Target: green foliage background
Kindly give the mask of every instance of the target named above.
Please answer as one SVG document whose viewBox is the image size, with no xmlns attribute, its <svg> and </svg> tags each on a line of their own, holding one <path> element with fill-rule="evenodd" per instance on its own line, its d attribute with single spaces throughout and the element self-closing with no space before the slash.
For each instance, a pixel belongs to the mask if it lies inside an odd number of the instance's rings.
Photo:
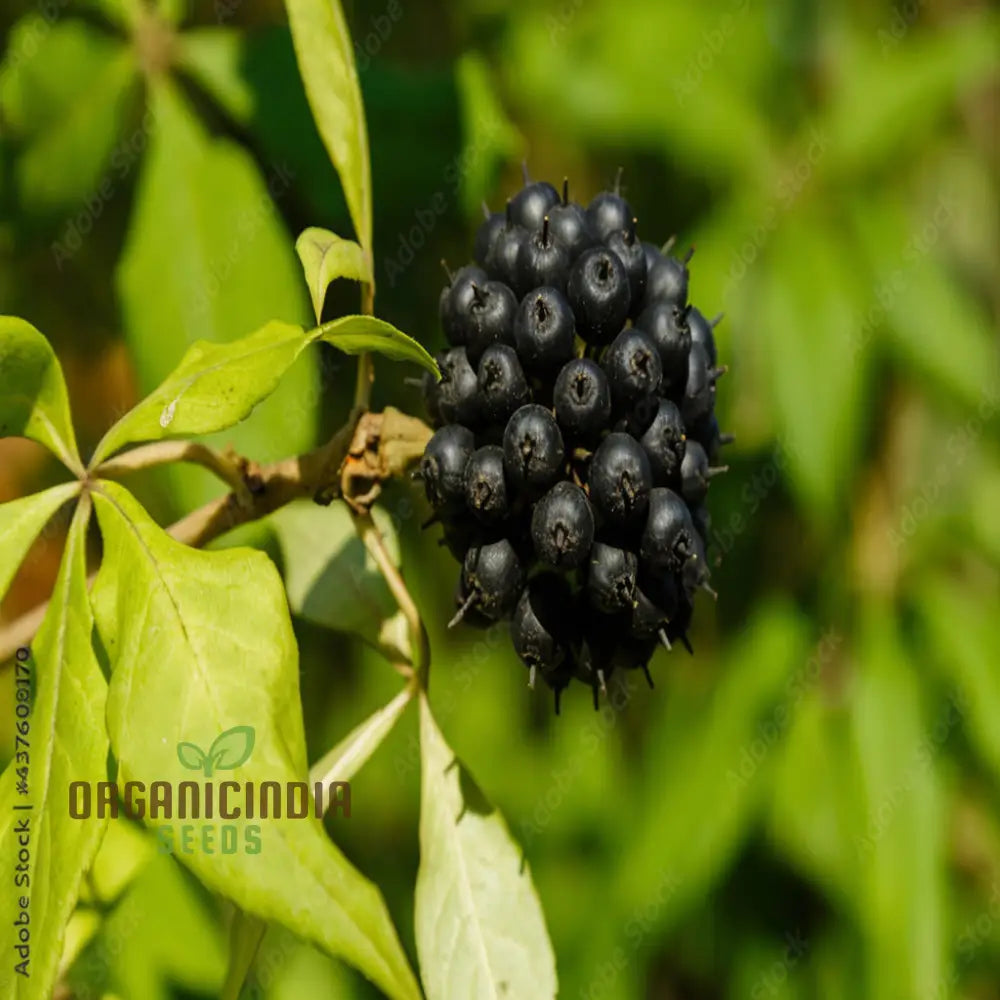
<svg viewBox="0 0 1000 1000">
<path fill-rule="evenodd" d="M 988 3 L 841 4 L 582 0 L 542 3 L 389 1 L 347 5 L 372 141 L 377 314 L 436 349 L 440 258 L 465 262 L 483 198 L 496 208 L 519 182 L 522 156 L 535 176 L 569 180 L 581 200 L 609 184 L 620 165 L 645 238 L 695 244 L 691 299 L 708 315 L 724 310 L 718 349 L 731 370 L 719 387 L 720 422 L 738 437 L 711 495 L 720 602 L 697 607 L 693 660 L 681 651 L 654 660 L 655 692 L 632 685 L 617 705 L 594 715 L 586 692 L 567 697 L 560 719 L 526 681 L 502 631 L 445 633 L 456 567 L 421 523 L 426 508 L 408 485 L 388 490 L 383 505 L 398 527 L 403 570 L 433 633 L 432 703 L 443 731 L 505 816 L 533 866 L 567 998 L 1000 998 L 1000 478 L 998 16 Z M 0 13 L 0 312 L 23 316 L 51 337 L 67 370 L 83 455 L 124 407 L 160 382 L 194 338 L 234 339 L 273 319 L 307 323 L 310 304 L 292 246 L 307 225 L 353 232 L 340 187 L 311 121 L 280 2 L 158 0 L 155 19 L 138 0 L 6 4 Z M 226 967 L 225 912 L 181 867 L 161 857 L 128 878 L 144 848 L 128 828 L 116 831 L 72 932 L 81 950 L 67 980 L 77 995 L 147 998 L 217 996 Z M 417 713 L 411 710 L 354 783 L 354 816 L 331 826 L 346 854 L 382 887 L 411 955 L 418 799 Z M 399 681 L 377 653 L 322 626 L 322 612 L 296 619 L 310 761 L 393 695 Z M 339 425 L 350 404 L 355 362 L 331 351 L 318 366 L 303 358 L 272 399 L 223 441 L 260 462 L 304 449 Z M 343 967 L 282 934 L 269 936 L 255 970 L 260 997 L 373 997 L 373 988 Z M 140 479 L 137 492 L 164 524 L 218 491 L 207 475 L 187 470 Z M 55 464 L 1 442 L 0 500 L 52 484 Z M 272 554 L 291 580 L 311 537 L 275 522 L 240 533 Z M 419 394 L 401 383 L 401 369 L 379 362 L 374 401 L 419 413 Z M 12 618 L 46 574 L 44 544 L 3 609 Z M 326 317 L 357 310 L 354 284 L 329 295 Z M 0 719 L 13 719 L 7 671 Z"/>
</svg>

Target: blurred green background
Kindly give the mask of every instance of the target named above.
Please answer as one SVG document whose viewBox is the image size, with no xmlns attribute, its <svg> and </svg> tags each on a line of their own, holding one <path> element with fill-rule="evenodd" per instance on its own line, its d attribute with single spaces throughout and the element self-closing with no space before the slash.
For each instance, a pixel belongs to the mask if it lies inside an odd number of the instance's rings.
<svg viewBox="0 0 1000 1000">
<path fill-rule="evenodd" d="M 443 731 L 508 820 L 535 872 L 567 999 L 1000 998 L 1000 219 L 997 208 L 1000 19 L 993 4 L 910 0 L 898 4 L 649 0 L 529 2 L 379 0 L 347 4 L 373 148 L 377 312 L 436 350 L 440 258 L 465 263 L 483 199 L 496 209 L 520 182 L 520 161 L 585 200 L 611 183 L 619 166 L 644 239 L 695 245 L 690 297 L 708 315 L 727 313 L 716 334 L 727 374 L 717 401 L 732 471 L 711 486 L 717 605 L 698 603 L 693 656 L 657 653 L 654 692 L 635 682 L 595 715 L 587 691 L 570 691 L 558 719 L 540 691 L 532 694 L 502 631 L 444 633 L 457 566 L 420 525 L 427 509 L 407 483 L 388 489 L 382 506 L 396 520 L 404 571 L 433 634 L 432 700 Z M 52 340 L 65 367 L 84 454 L 116 416 L 161 379 L 193 339 L 240 337 L 270 318 L 309 322 L 308 299 L 292 244 L 308 224 L 351 234 L 340 187 L 311 122 L 280 2 L 12 1 L 0 9 L 0 312 L 25 316 Z M 135 831 L 116 829 L 72 931 L 78 954 L 66 978 L 67 996 L 133 999 L 216 996 L 226 962 L 226 910 L 169 858 L 142 865 Z M 347 855 L 382 886 L 411 955 L 418 801 L 416 715 L 412 710 L 354 783 L 354 816 L 332 826 Z M 322 625 L 323 612 L 297 621 L 308 739 L 313 760 L 398 689 L 398 677 L 374 651 Z M 221 439 L 260 461 L 302 450 L 340 425 L 351 401 L 354 361 L 329 352 L 303 362 L 246 425 Z M 268 935 L 248 996 L 372 998 L 358 976 L 281 933 Z M 241 536 L 270 550 L 288 573 L 336 527 L 331 512 L 313 508 Z M 214 494 L 214 482 L 189 469 L 131 483 L 164 524 Z M 0 501 L 49 485 L 59 472 L 31 443 L 0 440 Z M 37 543 L 2 611 L 10 620 L 47 595 L 61 547 L 58 524 Z M 375 402 L 421 412 L 402 368 L 378 362 Z M 327 300 L 329 316 L 357 309 L 357 288 L 341 282 Z"/>
</svg>

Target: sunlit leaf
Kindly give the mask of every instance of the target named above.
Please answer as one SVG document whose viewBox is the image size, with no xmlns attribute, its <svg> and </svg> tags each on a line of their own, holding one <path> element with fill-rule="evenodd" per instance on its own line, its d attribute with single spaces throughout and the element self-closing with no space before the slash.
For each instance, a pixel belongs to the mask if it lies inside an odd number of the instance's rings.
<svg viewBox="0 0 1000 1000">
<path fill-rule="evenodd" d="M 361 247 L 353 241 L 343 239 L 335 234 L 323 229 L 312 227 L 304 231 L 297 240 L 296 249 L 303 266 L 317 321 L 319 324 L 328 286 L 338 278 L 346 278 L 362 282 L 370 282 L 372 278 L 370 265 Z"/>
<path fill-rule="evenodd" d="M 557 995 L 555 963 L 539 900 L 529 870 L 500 813 L 486 800 L 467 771 L 447 745 L 431 713 L 426 696 L 420 696 L 422 781 L 420 833 L 421 859 L 416 888 L 416 937 L 427 1000 L 465 1000 L 469 998 L 531 997 L 540 1000 Z"/>
<path fill-rule="evenodd" d="M 97 850 L 107 821 L 93 813 L 86 818 L 71 817 L 67 806 L 71 782 L 95 783 L 105 778 L 108 741 L 103 724 L 107 687 L 91 644 L 92 620 L 86 586 L 86 531 L 91 509 L 86 499 L 77 507 L 50 606 L 33 646 L 34 700 L 29 725 L 25 732 L 27 761 L 15 756 L 0 779 L 0 853 L 7 871 L 14 873 L 19 849 L 27 847 L 27 879 L 0 897 L 0 916 L 6 929 L 14 926 L 23 910 L 30 914 L 30 955 L 8 955 L 0 967 L 0 995 L 21 1000 L 44 1000 L 52 995 L 62 953 L 65 929 L 75 906 L 82 879 Z M 16 973 L 15 964 L 26 957 L 29 976 Z"/>
<path fill-rule="evenodd" d="M 188 740 L 202 747 L 235 726 L 252 726 L 256 736 L 251 758 L 226 776 L 237 781 L 305 781 L 307 772 L 301 705 L 298 694 L 298 657 L 282 585 L 272 562 L 262 553 L 244 548 L 202 553 L 172 541 L 150 518 L 125 489 L 104 482 L 94 497 L 106 550 L 93 595 L 96 619 L 112 670 L 107 725 L 124 780 L 182 780 L 188 775 L 176 759 L 177 743 Z M 230 855 L 197 850 L 177 855 L 201 880 L 251 914 L 283 925 L 355 965 L 391 997 L 411 999 L 419 994 L 379 891 L 345 860 L 311 812 L 307 818 L 234 819 L 239 849 Z"/>
<path fill-rule="evenodd" d="M 319 133 L 340 176 L 359 243 L 370 252 L 372 240 L 371 189 L 368 138 L 363 106 L 355 69 L 352 42 L 339 0 L 285 0 L 299 67 Z"/>
</svg>

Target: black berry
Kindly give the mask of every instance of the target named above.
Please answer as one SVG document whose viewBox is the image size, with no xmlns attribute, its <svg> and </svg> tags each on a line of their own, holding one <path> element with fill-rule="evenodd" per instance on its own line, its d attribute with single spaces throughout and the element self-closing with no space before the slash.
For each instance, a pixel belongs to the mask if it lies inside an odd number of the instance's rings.
<svg viewBox="0 0 1000 1000">
<path fill-rule="evenodd" d="M 572 358 L 575 344 L 575 322 L 573 312 L 563 294 L 555 287 L 539 287 L 524 297 L 517 311 L 513 328 L 513 335 L 519 358 L 528 372 L 543 375 L 559 368 Z"/>
<path fill-rule="evenodd" d="M 606 374 L 595 362 L 588 359 L 575 359 L 568 362 L 561 370 L 555 382 L 554 397 L 555 412 L 559 425 L 569 436 L 586 439 L 607 427 L 611 416 L 612 403 L 610 386 Z"/>
<path fill-rule="evenodd" d="M 631 302 L 628 276 L 624 266 L 616 254 L 604 247 L 595 247 L 582 253 L 572 267 L 567 284 L 567 296 L 576 317 L 578 334 L 588 343 L 600 345 L 606 344 L 619 332 L 628 316 Z"/>
<path fill-rule="evenodd" d="M 558 569 L 570 569 L 581 565 L 586 559 L 593 541 L 595 526 L 593 512 L 586 495 L 580 487 L 564 480 L 557 483 L 536 504 L 532 515 L 531 532 L 536 554 L 543 563 Z"/>
<path fill-rule="evenodd" d="M 625 525 L 641 517 L 647 508 L 651 485 L 651 471 L 647 455 L 632 436 L 614 431 L 606 437 L 594 454 L 589 467 L 588 477 L 591 499 L 598 511 L 612 524 Z"/>
<path fill-rule="evenodd" d="M 538 404 L 528 404 L 517 410 L 511 417 L 506 426 L 503 437 L 503 447 L 505 468 L 512 483 L 534 495 L 539 495 L 551 486 L 561 474 L 565 456 L 563 440 L 556 420 L 550 411 Z"/>
</svg>

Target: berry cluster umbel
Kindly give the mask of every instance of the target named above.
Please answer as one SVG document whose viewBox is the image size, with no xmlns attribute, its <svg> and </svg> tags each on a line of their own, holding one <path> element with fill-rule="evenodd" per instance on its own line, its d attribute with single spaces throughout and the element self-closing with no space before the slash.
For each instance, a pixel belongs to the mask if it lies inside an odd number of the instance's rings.
<svg viewBox="0 0 1000 1000">
<path fill-rule="evenodd" d="M 652 686 L 647 665 L 657 645 L 687 640 L 696 588 L 711 591 L 705 552 L 709 521 L 705 500 L 719 447 L 726 442 L 714 415 L 716 381 L 725 369 L 717 367 L 713 325 L 688 301 L 689 259 L 640 241 L 632 209 L 618 191 L 599 193 L 585 209 L 547 183 L 527 179 L 502 213 L 487 213 L 475 239 L 475 263 L 452 272 L 440 298 L 440 318 L 450 348 L 436 356 L 443 378 L 424 380 L 426 406 L 436 429 L 418 471 L 446 544 L 462 565 L 454 620 L 482 626 L 509 619 L 514 649 L 529 669 L 531 685 L 539 674 L 558 696 L 574 676 L 591 686 L 596 700 L 612 670 L 641 668 Z"/>
</svg>

